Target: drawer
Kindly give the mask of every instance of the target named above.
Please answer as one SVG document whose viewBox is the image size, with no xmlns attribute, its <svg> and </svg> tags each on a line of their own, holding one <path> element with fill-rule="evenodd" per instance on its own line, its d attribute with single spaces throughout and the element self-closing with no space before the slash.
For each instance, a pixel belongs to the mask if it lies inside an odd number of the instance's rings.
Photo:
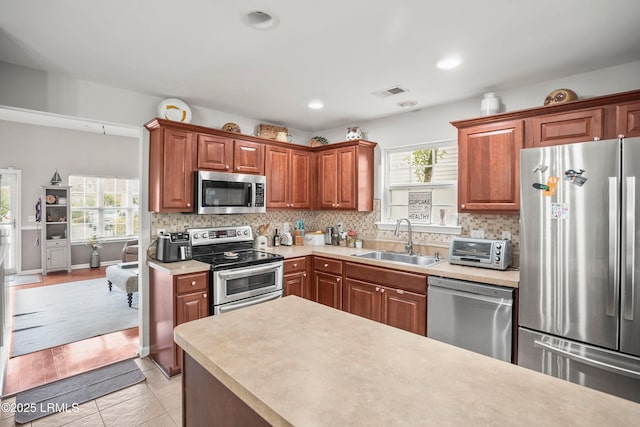
<svg viewBox="0 0 640 427">
<path fill-rule="evenodd" d="M 176 293 L 180 294 L 183 293 L 187 293 L 199 291 L 207 291 L 209 282 L 208 277 L 208 272 L 204 272 L 200 273 L 197 273 L 180 275 L 175 277 L 176 289 Z"/>
<path fill-rule="evenodd" d="M 65 239 L 52 239 L 46 241 L 46 246 L 49 247 L 55 247 L 66 246 L 68 245 L 68 241 Z"/>
<path fill-rule="evenodd" d="M 328 258 L 318 257 L 314 257 L 314 270 L 319 271 L 330 273 L 338 275 L 342 275 L 342 261 Z"/>
<path fill-rule="evenodd" d="M 298 258 L 286 259 L 284 262 L 284 274 L 286 274 L 298 272 L 302 272 L 306 270 L 306 257 L 300 257 Z"/>
</svg>

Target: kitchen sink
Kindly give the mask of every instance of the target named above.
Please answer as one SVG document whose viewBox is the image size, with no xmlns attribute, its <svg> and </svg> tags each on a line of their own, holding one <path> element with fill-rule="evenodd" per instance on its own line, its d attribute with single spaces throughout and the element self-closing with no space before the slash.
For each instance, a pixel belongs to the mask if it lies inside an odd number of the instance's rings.
<svg viewBox="0 0 640 427">
<path fill-rule="evenodd" d="M 395 252 L 385 251 L 373 251 L 359 254 L 354 254 L 355 257 L 377 260 L 387 261 L 420 266 L 427 266 L 438 263 L 442 260 L 433 256 L 421 255 Z"/>
</svg>

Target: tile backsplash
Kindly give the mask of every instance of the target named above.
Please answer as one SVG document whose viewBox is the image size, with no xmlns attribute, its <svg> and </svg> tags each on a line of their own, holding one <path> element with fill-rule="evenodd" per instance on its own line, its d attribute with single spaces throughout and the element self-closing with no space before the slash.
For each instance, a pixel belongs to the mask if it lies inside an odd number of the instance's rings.
<svg viewBox="0 0 640 427">
<path fill-rule="evenodd" d="M 162 228 L 168 231 L 183 231 L 188 228 L 201 228 L 231 225 L 251 225 L 256 233 L 260 224 L 270 224 L 266 234 L 272 236 L 276 228 L 282 233 L 283 223 L 288 222 L 293 230 L 296 220 L 305 220 L 305 232 L 323 230 L 328 226 L 334 226 L 341 222 L 344 226 L 344 231 L 353 229 L 357 231 L 359 237 L 366 241 L 370 240 L 405 243 L 407 237 L 405 233 L 399 237 L 395 237 L 393 231 L 378 229 L 375 223 L 380 219 L 380 200 L 375 200 L 373 212 L 333 211 L 269 211 L 264 214 L 214 215 L 152 213 L 151 229 L 152 235 L 156 236 L 156 230 Z M 519 251 L 519 215 L 489 215 L 459 214 L 459 222 L 462 228 L 461 236 L 470 236 L 472 230 L 484 230 L 484 238 L 501 238 L 503 230 L 511 233 L 511 239 L 515 251 Z M 448 247 L 451 234 L 413 232 L 414 245 L 418 245 Z"/>
</svg>

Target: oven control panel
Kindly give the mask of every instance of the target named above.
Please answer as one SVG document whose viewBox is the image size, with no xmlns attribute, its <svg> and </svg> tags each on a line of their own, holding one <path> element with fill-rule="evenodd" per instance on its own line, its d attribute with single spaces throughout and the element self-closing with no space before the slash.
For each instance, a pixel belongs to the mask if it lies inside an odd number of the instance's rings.
<svg viewBox="0 0 640 427">
<path fill-rule="evenodd" d="M 192 245 L 197 246 L 199 245 L 225 243 L 253 241 L 253 234 L 250 226 L 234 226 L 230 227 L 221 227 L 190 229 L 188 231 Z"/>
</svg>

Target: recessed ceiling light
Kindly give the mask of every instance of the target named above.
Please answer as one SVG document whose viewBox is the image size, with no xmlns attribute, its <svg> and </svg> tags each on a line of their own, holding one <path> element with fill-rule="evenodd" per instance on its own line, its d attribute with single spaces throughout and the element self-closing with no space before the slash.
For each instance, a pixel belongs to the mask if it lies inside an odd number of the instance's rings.
<svg viewBox="0 0 640 427">
<path fill-rule="evenodd" d="M 460 65 L 462 61 L 459 57 L 457 57 L 451 56 L 453 57 L 448 57 L 444 58 L 437 62 L 436 66 L 441 69 L 447 70 L 455 68 Z"/>
<path fill-rule="evenodd" d="M 417 101 L 412 100 L 408 100 L 406 101 L 402 101 L 396 104 L 400 107 L 403 108 L 409 108 L 413 107 L 417 105 Z"/>
<path fill-rule="evenodd" d="M 323 102 L 318 100 L 313 100 L 309 102 L 308 102 L 307 106 L 311 109 L 316 110 L 322 109 L 324 106 Z"/>
<path fill-rule="evenodd" d="M 269 30 L 273 29 L 278 25 L 279 21 L 275 16 L 265 11 L 259 10 L 250 10 L 244 12 L 241 17 L 241 20 L 247 25 L 255 29 L 260 30 Z"/>
</svg>

